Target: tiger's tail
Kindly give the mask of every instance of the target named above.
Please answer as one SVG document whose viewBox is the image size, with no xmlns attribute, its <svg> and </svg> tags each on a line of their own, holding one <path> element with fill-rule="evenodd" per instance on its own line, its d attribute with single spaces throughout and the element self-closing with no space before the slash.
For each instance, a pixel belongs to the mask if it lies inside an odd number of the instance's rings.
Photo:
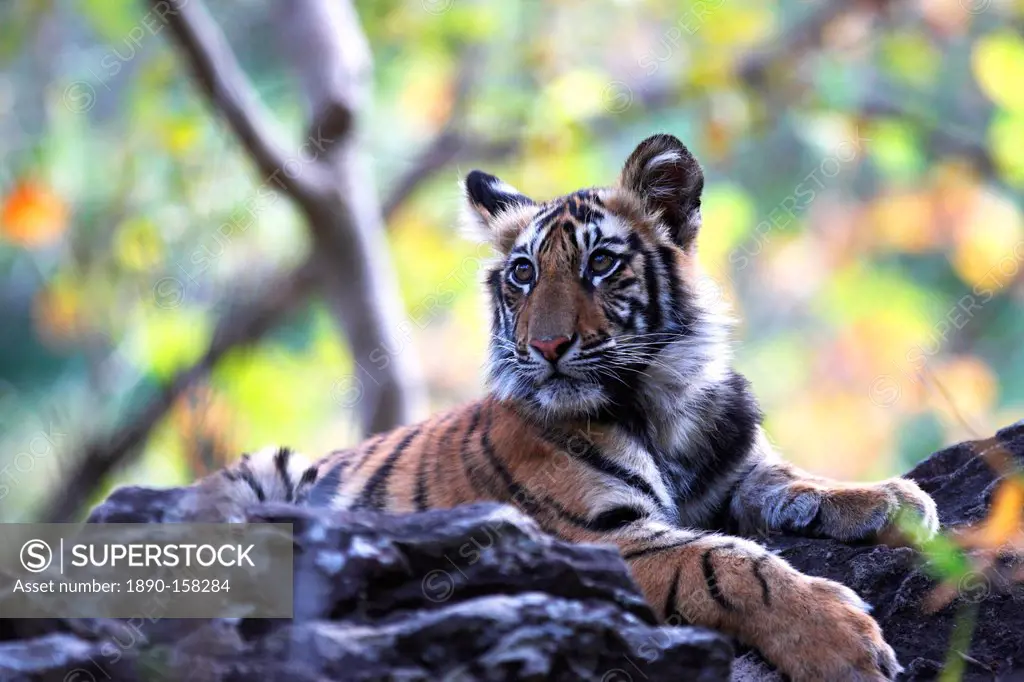
<svg viewBox="0 0 1024 682">
<path fill-rule="evenodd" d="M 286 447 L 267 446 L 251 454 L 246 453 L 233 465 L 208 476 L 198 482 L 195 487 L 195 494 L 190 516 L 196 520 L 225 521 L 245 521 L 245 509 L 264 502 L 304 503 L 319 476 L 319 464 L 310 462 L 308 458 Z"/>
</svg>

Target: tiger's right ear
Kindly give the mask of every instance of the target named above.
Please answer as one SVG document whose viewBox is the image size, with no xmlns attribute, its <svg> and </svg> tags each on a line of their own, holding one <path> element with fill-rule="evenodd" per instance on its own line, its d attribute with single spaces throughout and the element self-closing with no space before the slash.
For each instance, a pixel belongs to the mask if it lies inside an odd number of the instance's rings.
<svg viewBox="0 0 1024 682">
<path fill-rule="evenodd" d="M 466 220 L 476 233 L 493 242 L 498 248 L 502 248 L 508 235 L 496 234 L 503 231 L 498 224 L 501 217 L 514 209 L 525 206 L 536 206 L 535 202 L 498 178 L 478 170 L 473 170 L 467 175 L 463 184 L 466 200 Z"/>
</svg>

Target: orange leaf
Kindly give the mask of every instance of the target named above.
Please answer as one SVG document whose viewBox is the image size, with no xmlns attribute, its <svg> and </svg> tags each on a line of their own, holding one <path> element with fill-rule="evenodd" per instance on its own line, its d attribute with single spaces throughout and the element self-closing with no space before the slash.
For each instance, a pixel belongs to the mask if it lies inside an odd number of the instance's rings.
<svg viewBox="0 0 1024 682">
<path fill-rule="evenodd" d="M 1024 486 L 1016 477 L 1007 480 L 997 489 L 989 515 L 986 521 L 986 525 L 993 548 L 997 547 L 1015 534 L 1019 530 L 1024 510 Z"/>
<path fill-rule="evenodd" d="M 0 232 L 15 244 L 27 247 L 43 246 L 51 243 L 64 232 L 67 226 L 68 210 L 63 200 L 49 188 L 41 183 L 30 181 L 22 181 L 15 186 L 4 202 L 0 214 Z"/>
<path fill-rule="evenodd" d="M 1005 480 L 995 492 L 989 514 L 981 524 L 961 532 L 960 541 L 964 546 L 991 549 L 997 549 L 1009 542 L 1018 540 L 1022 532 L 1022 520 L 1024 520 L 1024 484 L 1018 477 L 1012 477 Z"/>
</svg>

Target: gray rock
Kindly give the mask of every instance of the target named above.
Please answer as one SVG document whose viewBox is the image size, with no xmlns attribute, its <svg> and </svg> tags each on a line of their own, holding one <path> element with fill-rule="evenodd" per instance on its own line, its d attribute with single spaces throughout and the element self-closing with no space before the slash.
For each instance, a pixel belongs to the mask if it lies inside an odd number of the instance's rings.
<svg viewBox="0 0 1024 682">
<path fill-rule="evenodd" d="M 100 645 L 67 633 L 54 633 L 23 641 L 12 641 L 0 642 L 0 680 L 7 682 L 19 682 L 33 680 L 67 680 L 67 682 L 84 682 L 90 679 L 87 670 L 93 667 L 92 659 L 99 656 Z M 69 676 L 78 671 L 80 680 Z"/>
</svg>

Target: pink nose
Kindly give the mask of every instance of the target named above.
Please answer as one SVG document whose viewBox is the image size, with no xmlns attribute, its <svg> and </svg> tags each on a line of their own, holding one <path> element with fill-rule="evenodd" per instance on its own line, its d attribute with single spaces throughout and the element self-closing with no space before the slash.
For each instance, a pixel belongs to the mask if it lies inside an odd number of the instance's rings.
<svg viewBox="0 0 1024 682">
<path fill-rule="evenodd" d="M 558 336 L 556 337 L 547 337 L 531 340 L 530 345 L 535 348 L 550 362 L 554 363 L 568 350 L 572 343 L 572 338 L 565 336 Z"/>
</svg>

